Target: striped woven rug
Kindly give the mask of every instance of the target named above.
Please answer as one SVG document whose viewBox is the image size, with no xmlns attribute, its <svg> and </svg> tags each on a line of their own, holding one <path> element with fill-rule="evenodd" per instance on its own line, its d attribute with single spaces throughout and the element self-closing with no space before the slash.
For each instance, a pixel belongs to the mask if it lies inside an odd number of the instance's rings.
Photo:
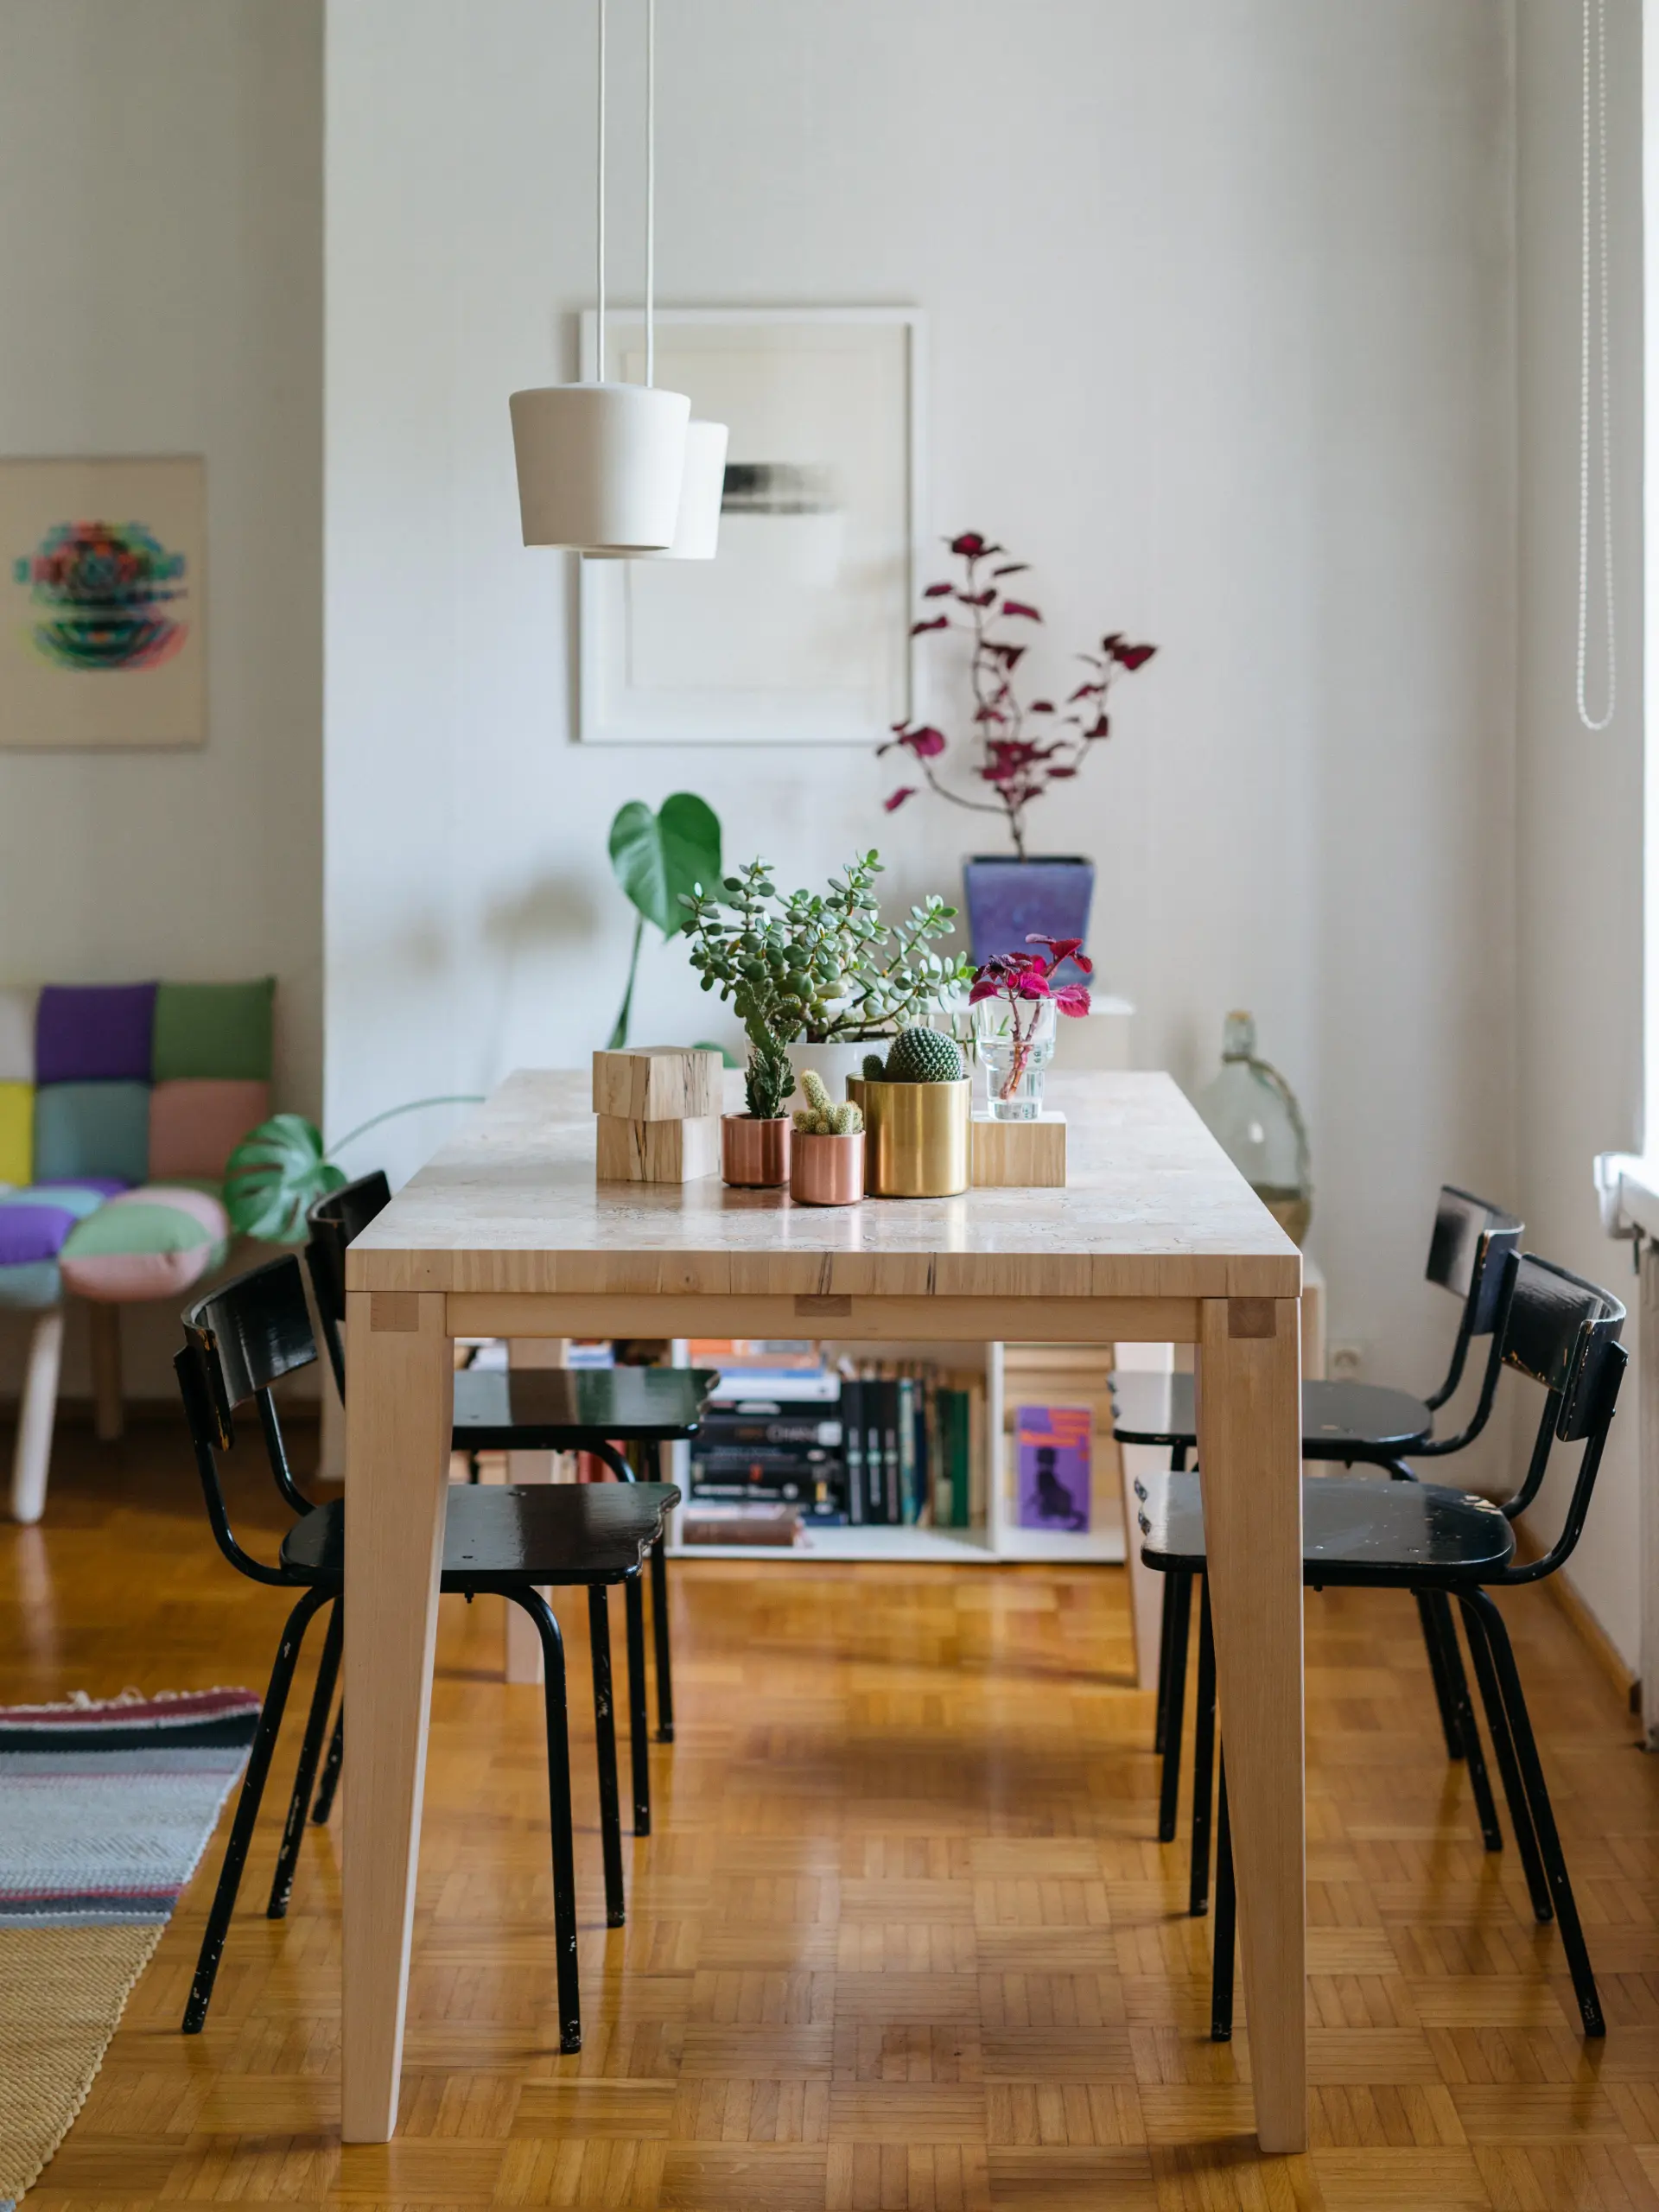
<svg viewBox="0 0 1659 2212">
<path fill-rule="evenodd" d="M 84 2102 L 131 1991 L 200 1858 L 251 1744 L 260 1700 L 245 1689 L 211 1692 L 0 1709 L 0 2212 L 10 2212 L 57 2147 Z"/>
</svg>

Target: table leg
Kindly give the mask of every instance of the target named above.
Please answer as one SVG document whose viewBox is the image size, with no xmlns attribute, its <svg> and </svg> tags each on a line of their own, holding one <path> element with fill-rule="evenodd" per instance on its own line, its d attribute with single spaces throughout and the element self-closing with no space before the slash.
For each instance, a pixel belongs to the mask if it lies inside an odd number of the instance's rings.
<svg viewBox="0 0 1659 2212">
<path fill-rule="evenodd" d="M 389 2141 L 396 2125 L 453 1410 L 453 1370 L 442 1294 L 351 1292 L 347 1298 L 347 1446 L 344 1703 L 352 1721 L 352 1751 L 345 1764 L 342 1884 L 342 2139 L 349 2142 Z"/>
<path fill-rule="evenodd" d="M 1202 1301 L 1198 1367 L 1198 1459 L 1204 1497 L 1207 1556 L 1258 2139 L 1263 2151 L 1287 2154 L 1306 2146 L 1305 1843 L 1299 1300 L 1237 1299 Z"/>
</svg>

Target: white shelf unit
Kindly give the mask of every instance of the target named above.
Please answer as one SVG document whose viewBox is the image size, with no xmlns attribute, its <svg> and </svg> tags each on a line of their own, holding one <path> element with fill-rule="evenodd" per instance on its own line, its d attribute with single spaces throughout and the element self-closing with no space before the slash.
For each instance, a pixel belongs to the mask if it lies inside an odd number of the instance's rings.
<svg viewBox="0 0 1659 2212">
<path fill-rule="evenodd" d="M 991 1461 L 985 1486 L 988 1517 L 982 1526 L 944 1529 L 928 1525 L 807 1527 L 804 1541 L 791 1548 L 681 1542 L 682 1508 L 671 1517 L 669 1551 L 676 1557 L 793 1563 L 866 1561 L 989 1566 L 1006 1563 L 1121 1564 L 1127 1555 L 1121 1518 L 1081 1533 L 1020 1528 L 1014 1520 L 1014 1456 L 1006 1423 L 1004 1344 L 838 1344 L 825 1339 L 826 1355 L 833 1358 L 843 1349 L 855 1356 L 931 1359 L 961 1370 L 982 1361 L 986 1384 L 984 1432 Z M 689 1491 L 690 1446 L 673 1446 L 674 1479 Z M 1096 1513 L 1106 1497 L 1116 1498 L 1117 1483 L 1103 1484 L 1097 1476 L 1094 1488 Z M 1098 1350 L 1103 1375 L 1113 1360 L 1111 1346 Z M 685 1345 L 675 1344 L 674 1363 L 687 1364 Z"/>
</svg>

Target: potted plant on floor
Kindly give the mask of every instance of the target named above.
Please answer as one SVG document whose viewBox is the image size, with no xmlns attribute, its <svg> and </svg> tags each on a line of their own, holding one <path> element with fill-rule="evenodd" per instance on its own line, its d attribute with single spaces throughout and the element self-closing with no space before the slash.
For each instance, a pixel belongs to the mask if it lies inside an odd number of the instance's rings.
<svg viewBox="0 0 1659 2212">
<path fill-rule="evenodd" d="M 1002 557 L 1005 550 L 970 531 L 947 541 L 961 568 L 957 577 L 929 584 L 923 595 L 930 608 L 912 626 L 912 637 L 953 632 L 969 639 L 969 671 L 973 702 L 968 776 L 979 790 L 976 797 L 944 782 L 938 766 L 950 741 L 938 727 L 906 721 L 896 725 L 877 756 L 899 748 L 910 756 L 928 789 L 961 809 L 996 817 L 1008 830 L 1011 854 L 973 855 L 963 865 L 972 955 L 976 965 L 1020 951 L 1033 935 L 1086 942 L 1095 863 L 1084 855 L 1033 855 L 1027 845 L 1027 809 L 1052 787 L 1075 779 L 1092 749 L 1111 734 L 1107 699 L 1118 679 L 1143 667 L 1157 650 L 1115 631 L 1103 637 L 1096 652 L 1080 654 L 1084 674 L 1065 700 L 1021 696 L 1019 673 L 1042 614 L 1033 603 L 1007 594 L 1007 580 L 1027 571 L 1028 564 Z M 884 805 L 891 813 L 924 786 L 909 785 L 892 791 Z"/>
<path fill-rule="evenodd" d="M 732 1003 L 748 1039 L 745 1115 L 724 1118 L 721 1149 L 728 1182 L 774 1187 L 789 1180 L 789 1125 L 783 1109 L 796 1084 L 790 1048 L 804 1037 L 838 1046 L 877 1034 L 931 1009 L 968 979 L 968 963 L 931 950 L 954 925 L 955 911 L 936 895 L 913 907 L 899 925 L 883 923 L 873 885 L 882 868 L 879 854 L 873 850 L 851 861 L 823 892 L 779 894 L 769 863 L 757 860 L 723 882 L 717 894 L 697 888 L 683 899 L 690 915 L 690 960 L 703 985 Z"/>
</svg>

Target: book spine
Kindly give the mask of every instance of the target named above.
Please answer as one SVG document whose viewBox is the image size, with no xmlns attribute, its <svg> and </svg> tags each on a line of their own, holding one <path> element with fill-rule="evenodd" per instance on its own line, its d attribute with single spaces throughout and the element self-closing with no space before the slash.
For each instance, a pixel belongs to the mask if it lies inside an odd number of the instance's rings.
<svg viewBox="0 0 1659 2212">
<path fill-rule="evenodd" d="M 865 1451 L 863 1387 L 858 1379 L 849 1376 L 842 1381 L 841 1416 L 845 1445 L 847 1504 L 849 1524 L 864 1525 L 866 1508 Z"/>
<path fill-rule="evenodd" d="M 898 1380 L 889 1377 L 881 1382 L 881 1440 L 883 1457 L 885 1520 L 894 1526 L 902 1522 L 899 1438 L 899 1415 Z"/>
<path fill-rule="evenodd" d="M 916 1440 L 917 1383 L 908 1376 L 899 1378 L 895 1384 L 895 1422 L 899 1478 L 898 1490 L 902 1524 L 913 1527 L 919 1518 L 918 1468 Z"/>
</svg>

